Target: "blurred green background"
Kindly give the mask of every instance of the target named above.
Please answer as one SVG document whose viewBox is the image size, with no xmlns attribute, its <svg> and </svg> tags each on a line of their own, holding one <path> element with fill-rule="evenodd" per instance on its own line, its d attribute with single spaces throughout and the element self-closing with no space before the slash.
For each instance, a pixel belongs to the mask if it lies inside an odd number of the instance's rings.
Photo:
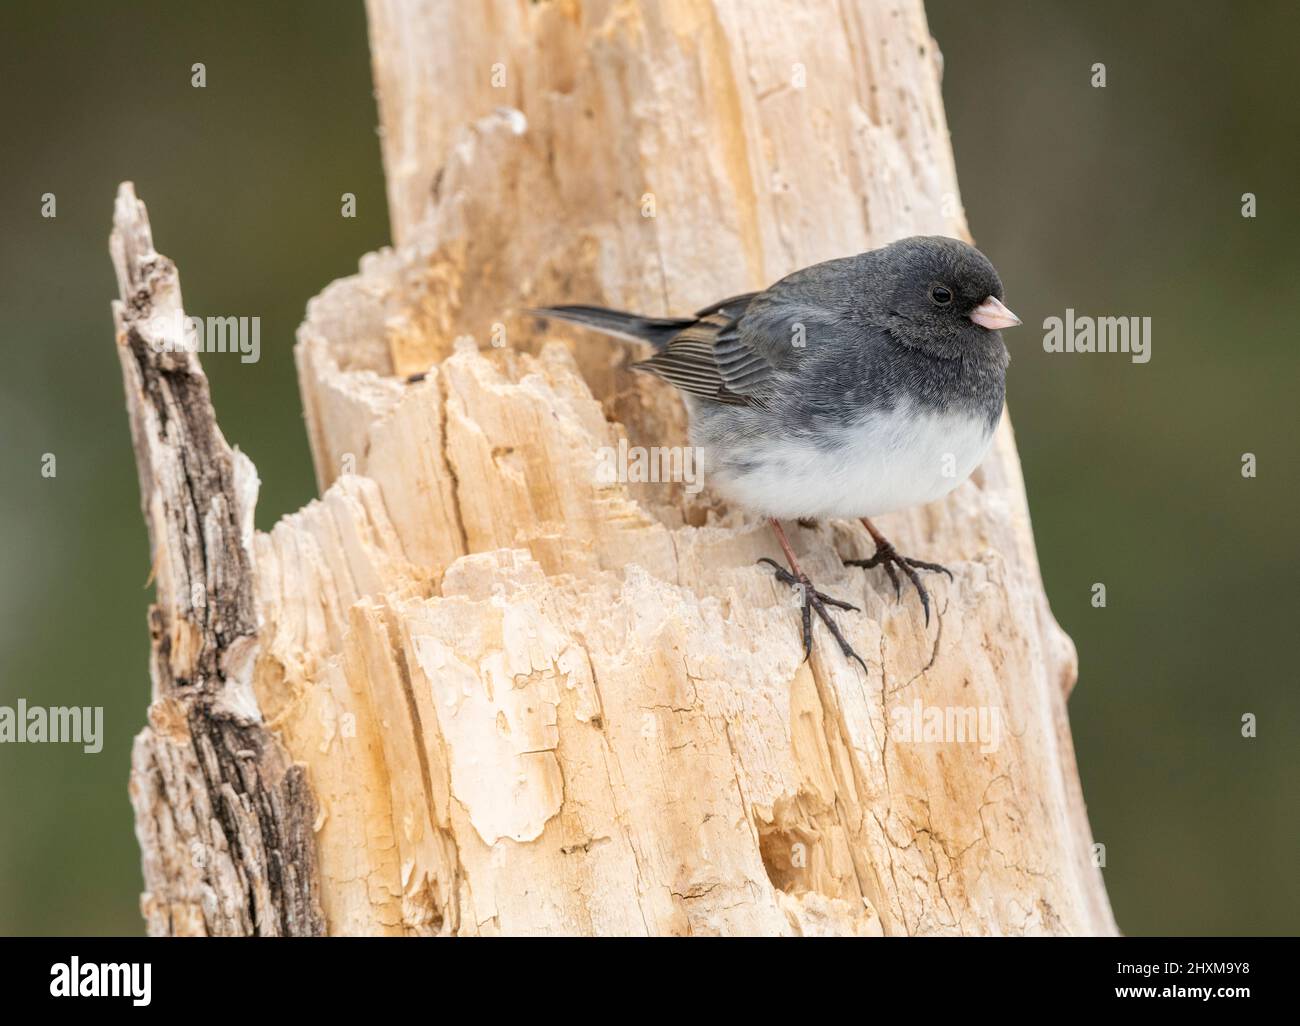
<svg viewBox="0 0 1300 1026">
<path fill-rule="evenodd" d="M 1094 834 L 1107 848 L 1106 882 L 1120 927 L 1131 934 L 1295 933 L 1300 923 L 1297 867 L 1300 711 L 1292 650 L 1300 547 L 1296 540 L 1297 228 L 1296 170 L 1300 165 L 1300 4 L 931 1 L 926 8 L 945 59 L 944 90 L 966 209 L 978 243 L 996 262 L 1025 327 L 1007 336 L 1014 353 L 1009 389 L 1046 585 L 1057 617 L 1078 644 L 1082 673 L 1069 707 Z M 205 360 L 223 431 L 254 458 L 263 482 L 256 523 L 264 529 L 315 494 L 290 349 L 307 299 L 389 239 L 363 8 L 353 3 L 6 3 L 0 13 L 0 325 L 3 331 L 0 470 L 0 703 L 105 705 L 105 750 L 91 757 L 72 746 L 0 745 L 0 933 L 139 933 L 139 863 L 125 787 L 131 743 L 147 704 L 147 549 L 108 309 L 116 290 L 106 244 L 116 183 L 131 178 L 150 209 L 159 249 L 179 263 L 188 313 L 261 316 L 262 361 Z M 1070 307 L 1083 314 L 1152 316 L 1153 360 L 1137 366 L 1121 355 L 1045 355 L 1040 324 Z M 339 217 L 341 193 L 357 194 L 358 218 Z M 1240 476 L 1242 452 L 1258 454 L 1258 478 Z M 207 64 L 207 89 L 189 87 L 193 62 Z M 1258 217 L 1240 216 L 1242 192 L 1258 195 Z M 1241 738 L 1242 714 L 1257 715 L 1259 737 Z M 39 216 L 45 192 L 57 194 L 57 219 Z M 1107 64 L 1107 88 L 1090 87 L 1093 63 Z M 1091 608 L 1093 582 L 1107 585 L 1108 607 Z M 57 455 L 57 478 L 39 474 L 45 452 Z"/>
</svg>

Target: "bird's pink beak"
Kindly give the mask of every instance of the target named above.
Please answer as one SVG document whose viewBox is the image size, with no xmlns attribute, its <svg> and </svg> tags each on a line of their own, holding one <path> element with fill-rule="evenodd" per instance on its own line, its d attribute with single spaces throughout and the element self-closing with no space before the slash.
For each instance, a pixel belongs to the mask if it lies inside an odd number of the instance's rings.
<svg viewBox="0 0 1300 1026">
<path fill-rule="evenodd" d="M 990 295 L 977 307 L 969 315 L 970 320 L 976 324 L 990 330 L 1013 327 L 1022 323 L 1018 317 L 998 299 Z"/>
</svg>

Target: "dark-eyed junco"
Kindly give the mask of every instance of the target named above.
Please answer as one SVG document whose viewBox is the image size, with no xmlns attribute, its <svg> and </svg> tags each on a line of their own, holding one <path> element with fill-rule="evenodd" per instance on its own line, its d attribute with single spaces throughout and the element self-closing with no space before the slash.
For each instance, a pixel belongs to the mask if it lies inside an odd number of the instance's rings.
<svg viewBox="0 0 1300 1026">
<path fill-rule="evenodd" d="M 985 456 L 1003 407 L 1008 354 L 998 330 L 1021 323 L 1002 302 L 1003 286 L 992 264 L 976 248 L 957 240 L 935 236 L 907 238 L 871 252 L 821 263 L 790 274 L 764 291 L 722 300 L 687 318 L 646 317 L 593 306 L 567 305 L 532 310 L 609 334 L 650 342 L 658 352 L 636 365 L 681 389 L 690 412 L 692 443 L 699 448 L 709 483 L 727 500 L 769 518 L 789 565 L 788 571 L 768 559 L 781 582 L 800 587 L 805 658 L 812 650 L 811 610 L 824 622 L 846 655 L 860 662 L 826 608 L 857 609 L 816 590 L 800 568 L 779 520 L 814 518 L 860 518 L 877 547 L 871 559 L 844 561 L 849 565 L 884 568 L 899 595 L 899 571 L 915 586 L 929 623 L 929 596 L 916 570 L 948 571 L 943 566 L 901 556 L 867 518 L 940 499 L 970 474 Z"/>
</svg>

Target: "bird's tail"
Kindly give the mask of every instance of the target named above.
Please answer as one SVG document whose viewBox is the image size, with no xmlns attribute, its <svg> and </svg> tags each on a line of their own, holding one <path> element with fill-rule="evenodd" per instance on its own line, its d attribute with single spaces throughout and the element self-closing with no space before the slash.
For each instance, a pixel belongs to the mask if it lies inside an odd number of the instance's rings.
<svg viewBox="0 0 1300 1026">
<path fill-rule="evenodd" d="M 648 342 L 661 351 L 675 335 L 696 322 L 694 318 L 664 318 L 650 317 L 589 305 L 563 305 L 551 307 L 531 308 L 524 311 L 538 317 L 559 319 L 583 326 L 612 336 Z"/>
</svg>

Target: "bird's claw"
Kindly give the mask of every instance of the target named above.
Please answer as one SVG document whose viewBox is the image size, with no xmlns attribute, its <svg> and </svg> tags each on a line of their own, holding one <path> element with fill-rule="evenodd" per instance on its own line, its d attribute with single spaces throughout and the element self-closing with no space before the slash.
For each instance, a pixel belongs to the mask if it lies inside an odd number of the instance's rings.
<svg viewBox="0 0 1300 1026">
<path fill-rule="evenodd" d="M 823 593 L 815 588 L 806 574 L 791 572 L 772 559 L 763 556 L 758 562 L 771 566 L 778 581 L 799 590 L 804 654 L 804 662 L 811 656 L 813 634 L 812 627 L 812 613 L 815 611 L 839 646 L 844 657 L 856 660 L 865 672 L 869 672 L 865 663 L 846 640 L 827 610 L 828 606 L 847 611 L 860 611 L 856 606 Z"/>
<path fill-rule="evenodd" d="M 927 627 L 930 619 L 930 597 L 916 570 L 943 572 L 953 581 L 952 572 L 943 565 L 902 556 L 896 551 L 891 543 L 886 541 L 877 544 L 877 549 L 874 555 L 868 559 L 843 560 L 845 565 L 869 569 L 879 566 L 883 566 L 894 588 L 896 600 L 901 600 L 901 583 L 897 571 L 901 570 L 905 574 L 916 590 L 922 606 Z"/>
</svg>

